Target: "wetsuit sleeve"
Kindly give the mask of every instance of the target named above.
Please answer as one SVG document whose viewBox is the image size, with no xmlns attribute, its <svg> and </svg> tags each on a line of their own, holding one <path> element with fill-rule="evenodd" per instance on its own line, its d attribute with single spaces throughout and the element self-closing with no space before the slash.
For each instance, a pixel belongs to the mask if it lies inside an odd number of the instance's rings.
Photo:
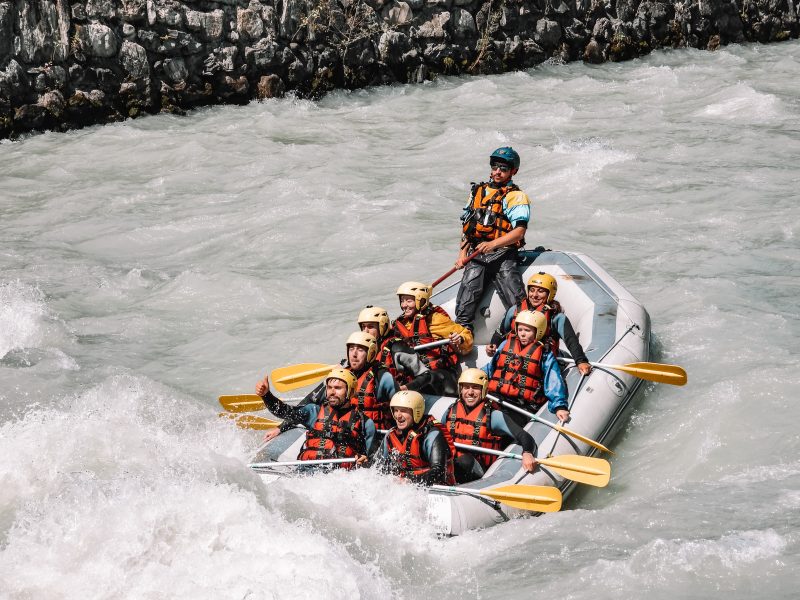
<svg viewBox="0 0 800 600">
<path fill-rule="evenodd" d="M 492 432 L 496 435 L 513 438 L 522 448 L 522 452 L 529 452 L 535 456 L 537 448 L 534 440 L 531 435 L 519 426 L 516 422 L 503 412 L 499 410 L 493 410 L 490 425 Z"/>
<path fill-rule="evenodd" d="M 377 398 L 380 403 L 389 402 L 394 394 L 399 391 L 399 387 L 389 371 L 385 370 L 379 380 L 376 394 Z"/>
<path fill-rule="evenodd" d="M 319 409 L 318 405 L 311 403 L 301 406 L 290 406 L 274 396 L 270 390 L 263 399 L 268 410 L 279 418 L 283 419 L 292 425 L 303 425 L 308 428 L 311 428 L 316 420 Z"/>
<path fill-rule="evenodd" d="M 568 409 L 567 394 L 567 389 L 557 361 L 551 352 L 547 351 L 544 356 L 543 375 L 544 393 L 548 400 L 548 410 L 554 414 L 559 409 Z"/>
<path fill-rule="evenodd" d="M 496 366 L 499 356 L 506 345 L 508 341 L 503 340 L 498 347 L 497 350 L 488 363 L 481 368 L 486 373 L 489 378 L 491 378 Z"/>
<path fill-rule="evenodd" d="M 511 322 L 514 316 L 514 313 L 517 307 L 512 305 L 507 311 L 504 317 L 492 335 L 490 344 L 496 345 L 500 344 L 509 332 L 511 327 Z"/>
<path fill-rule="evenodd" d="M 568 317 L 562 313 L 558 313 L 553 320 L 554 328 L 558 335 L 564 342 L 570 354 L 577 364 L 589 362 Z"/>
<path fill-rule="evenodd" d="M 390 349 L 395 365 L 405 374 L 413 378 L 417 377 L 428 370 L 428 369 L 422 361 L 417 353 L 409 346 L 402 341 L 392 342 Z"/>
<path fill-rule="evenodd" d="M 441 484 L 446 484 L 447 461 L 449 450 L 446 441 L 443 436 L 439 431 L 434 429 L 427 434 L 422 445 L 422 457 L 426 459 L 430 466 L 428 471 L 421 475 L 411 477 L 412 481 L 426 485 Z"/>
<path fill-rule="evenodd" d="M 470 330 L 454 322 L 448 317 L 438 312 L 433 312 L 431 316 L 430 330 L 435 338 L 442 339 L 449 337 L 451 333 L 456 333 L 464 339 L 458 354 L 465 355 L 472 351 L 473 343 L 473 335 Z"/>
<path fill-rule="evenodd" d="M 365 447 L 365 454 L 369 455 L 372 449 L 375 442 L 376 431 L 377 431 L 374 423 L 371 419 L 367 418 L 364 423 Z"/>
</svg>

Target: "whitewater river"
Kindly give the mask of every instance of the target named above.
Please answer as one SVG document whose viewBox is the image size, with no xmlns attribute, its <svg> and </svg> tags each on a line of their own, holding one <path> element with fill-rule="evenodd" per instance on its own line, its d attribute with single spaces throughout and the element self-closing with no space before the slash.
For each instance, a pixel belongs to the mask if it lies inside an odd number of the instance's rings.
<svg viewBox="0 0 800 600">
<path fill-rule="evenodd" d="M 380 598 L 417 599 L 795 598 L 800 558 L 799 250 L 800 42 L 657 54 L 643 60 L 598 66 L 549 64 L 527 72 L 334 94 L 317 103 L 289 99 L 196 111 L 186 118 L 161 116 L 63 134 L 47 134 L 0 144 L 0 597 L 12 599 L 109 598 Z M 439 541 L 424 520 L 425 494 L 369 472 L 338 473 L 266 487 L 244 466 L 260 437 L 217 420 L 218 394 L 251 392 L 258 377 L 279 365 L 337 360 L 361 305 L 380 304 L 397 313 L 395 289 L 404 279 L 432 280 L 452 266 L 459 238 L 458 218 L 470 183 L 486 177 L 489 151 L 510 144 L 523 155 L 518 181 L 535 205 L 527 244 L 590 254 L 645 304 L 652 318 L 655 360 L 680 364 L 690 373 L 687 387 L 647 385 L 615 442 L 611 485 L 573 493 L 562 512 Z"/>
</svg>

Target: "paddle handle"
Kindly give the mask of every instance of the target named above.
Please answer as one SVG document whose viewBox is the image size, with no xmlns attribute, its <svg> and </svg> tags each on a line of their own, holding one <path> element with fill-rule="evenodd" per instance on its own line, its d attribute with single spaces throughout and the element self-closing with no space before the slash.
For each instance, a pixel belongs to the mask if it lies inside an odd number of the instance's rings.
<svg viewBox="0 0 800 600">
<path fill-rule="evenodd" d="M 358 458 L 338 458 L 336 459 L 320 459 L 306 460 L 284 461 L 279 461 L 259 463 L 252 463 L 247 466 L 253 469 L 281 467 L 286 466 L 306 466 L 332 464 L 355 463 Z"/>
<path fill-rule="evenodd" d="M 414 351 L 418 351 L 442 346 L 450 344 L 450 338 L 439 340 L 432 342 L 427 343 L 418 345 L 412 348 Z"/>
<path fill-rule="evenodd" d="M 448 271 L 443 275 L 431 284 L 431 288 L 433 288 L 458 270 L 459 270 L 459 267 L 454 267 Z M 465 264 L 470 261 L 474 258 L 481 252 L 475 251 L 467 257 L 463 264 Z"/>
</svg>

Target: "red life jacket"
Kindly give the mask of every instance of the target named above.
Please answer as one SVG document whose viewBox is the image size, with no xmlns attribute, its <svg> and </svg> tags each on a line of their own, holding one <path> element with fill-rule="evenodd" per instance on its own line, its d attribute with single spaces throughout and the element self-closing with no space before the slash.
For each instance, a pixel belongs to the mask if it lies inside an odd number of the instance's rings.
<svg viewBox="0 0 800 600">
<path fill-rule="evenodd" d="M 381 367 L 373 365 L 357 377 L 357 384 L 355 394 L 351 399 L 351 405 L 368 418 L 372 419 L 377 429 L 389 429 L 394 425 L 391 418 L 388 398 L 380 403 L 377 397 L 377 389 L 381 376 L 387 371 Z"/>
<path fill-rule="evenodd" d="M 525 404 L 540 406 L 546 401 L 542 388 L 543 374 L 541 364 L 545 347 L 541 342 L 534 342 L 522 349 L 514 332 L 507 335 L 505 346 L 499 356 L 493 373 L 488 386 L 488 391 Z"/>
<path fill-rule="evenodd" d="M 513 230 L 512 224 L 508 219 L 503 210 L 503 201 L 510 192 L 520 190 L 514 183 L 501 188 L 494 188 L 485 183 L 481 183 L 473 186 L 472 198 L 469 209 L 463 222 L 463 232 L 466 240 L 472 248 L 482 242 L 494 240 Z M 521 241 L 512 246 L 518 248 L 525 243 Z"/>
<path fill-rule="evenodd" d="M 411 347 L 436 341 L 430 330 L 429 316 L 434 312 L 438 313 L 450 318 L 446 311 L 438 306 L 433 306 L 430 311 L 426 310 L 423 314 L 419 312 L 414 316 L 410 329 L 399 319 L 395 320 L 393 324 L 394 331 L 405 340 L 410 340 Z M 459 364 L 458 355 L 450 344 L 419 351 L 421 360 L 431 370 L 454 368 Z"/>
<path fill-rule="evenodd" d="M 434 428 L 438 429 L 444 437 L 448 446 L 449 455 L 446 462 L 445 482 L 448 486 L 455 484 L 454 467 L 453 461 L 456 451 L 453 441 L 448 430 L 431 416 L 429 414 L 425 421 L 408 432 L 402 442 L 395 427 L 392 428 L 386 436 L 386 441 L 390 459 L 394 464 L 398 476 L 405 477 L 412 475 L 418 476 L 424 474 L 430 470 L 430 463 L 422 457 L 422 444 L 427 434 Z"/>
<path fill-rule="evenodd" d="M 517 314 L 523 310 L 536 311 L 542 312 L 545 316 L 547 324 L 547 328 L 540 341 L 549 346 L 554 356 L 558 356 L 559 343 L 560 339 L 552 323 L 553 318 L 562 311 L 561 304 L 554 300 L 551 304 L 543 304 L 536 307 L 532 307 L 530 302 L 526 296 L 516 308 L 510 326 L 510 332 L 515 332 L 516 318 Z"/>
<path fill-rule="evenodd" d="M 339 413 L 331 408 L 327 403 L 320 406 L 316 421 L 312 428 L 307 431 L 305 441 L 298 456 L 298 460 L 308 460 L 332 458 L 349 458 L 366 454 L 364 427 L 364 416 L 356 409 L 351 406 L 349 410 Z M 353 462 L 340 465 L 344 468 L 353 468 Z"/>
<path fill-rule="evenodd" d="M 491 417 L 493 409 L 498 411 L 498 407 L 489 401 L 481 402 L 472 409 L 468 409 L 463 401 L 459 400 L 449 407 L 446 420 L 449 431 L 455 442 L 485 448 L 498 450 L 503 448 L 503 438 L 491 432 Z M 456 457 L 466 454 L 473 455 L 485 470 L 499 457 L 484 453 L 473 453 L 456 447 Z"/>
</svg>

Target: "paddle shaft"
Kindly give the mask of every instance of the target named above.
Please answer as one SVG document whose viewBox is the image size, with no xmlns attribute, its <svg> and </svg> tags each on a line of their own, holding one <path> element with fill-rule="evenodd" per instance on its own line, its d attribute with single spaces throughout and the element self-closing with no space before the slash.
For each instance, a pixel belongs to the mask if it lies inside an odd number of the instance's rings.
<svg viewBox="0 0 800 600">
<path fill-rule="evenodd" d="M 514 453 L 498 450 L 477 446 L 475 446 L 454 442 L 455 447 L 465 450 L 494 455 L 500 457 L 512 458 L 521 460 L 523 455 Z"/>
<path fill-rule="evenodd" d="M 440 283 L 446 279 L 451 275 L 457 271 L 461 267 L 454 267 L 448 271 L 443 275 L 431 284 L 431 288 L 433 288 Z M 474 258 L 481 252 L 475 251 L 466 258 L 464 262 L 465 264 L 470 261 Z"/>
<path fill-rule="evenodd" d="M 567 479 L 601 487 L 607 485 L 610 474 L 610 467 L 607 462 L 602 459 L 573 455 L 562 455 L 550 458 L 536 458 L 538 463 L 551 469 Z M 466 450 L 521 460 L 523 455 L 519 454 L 459 443 L 455 443 L 456 447 Z"/>
<path fill-rule="evenodd" d="M 617 365 L 594 362 L 588 363 L 594 367 L 620 371 L 644 380 L 679 386 L 685 385 L 687 381 L 687 376 L 684 369 L 676 365 L 671 365 L 658 363 L 644 362 L 634 363 L 622 365 Z M 573 359 L 561 358 L 557 360 L 570 364 L 576 363 Z"/>
<path fill-rule="evenodd" d="M 266 468 L 272 469 L 276 467 L 291 466 L 307 466 L 333 464 L 354 463 L 356 462 L 357 458 L 338 458 L 336 459 L 318 459 L 308 460 L 282 461 L 258 463 L 252 463 L 247 466 L 253 469 Z"/>
<path fill-rule="evenodd" d="M 504 401 L 491 395 L 487 395 L 488 398 L 497 402 L 501 405 L 521 414 L 536 422 L 540 423 L 562 434 L 572 437 L 589 445 L 597 449 L 613 454 L 610 449 L 596 441 L 563 427 L 556 425 L 538 417 L 534 414 L 515 405 Z"/>
</svg>

